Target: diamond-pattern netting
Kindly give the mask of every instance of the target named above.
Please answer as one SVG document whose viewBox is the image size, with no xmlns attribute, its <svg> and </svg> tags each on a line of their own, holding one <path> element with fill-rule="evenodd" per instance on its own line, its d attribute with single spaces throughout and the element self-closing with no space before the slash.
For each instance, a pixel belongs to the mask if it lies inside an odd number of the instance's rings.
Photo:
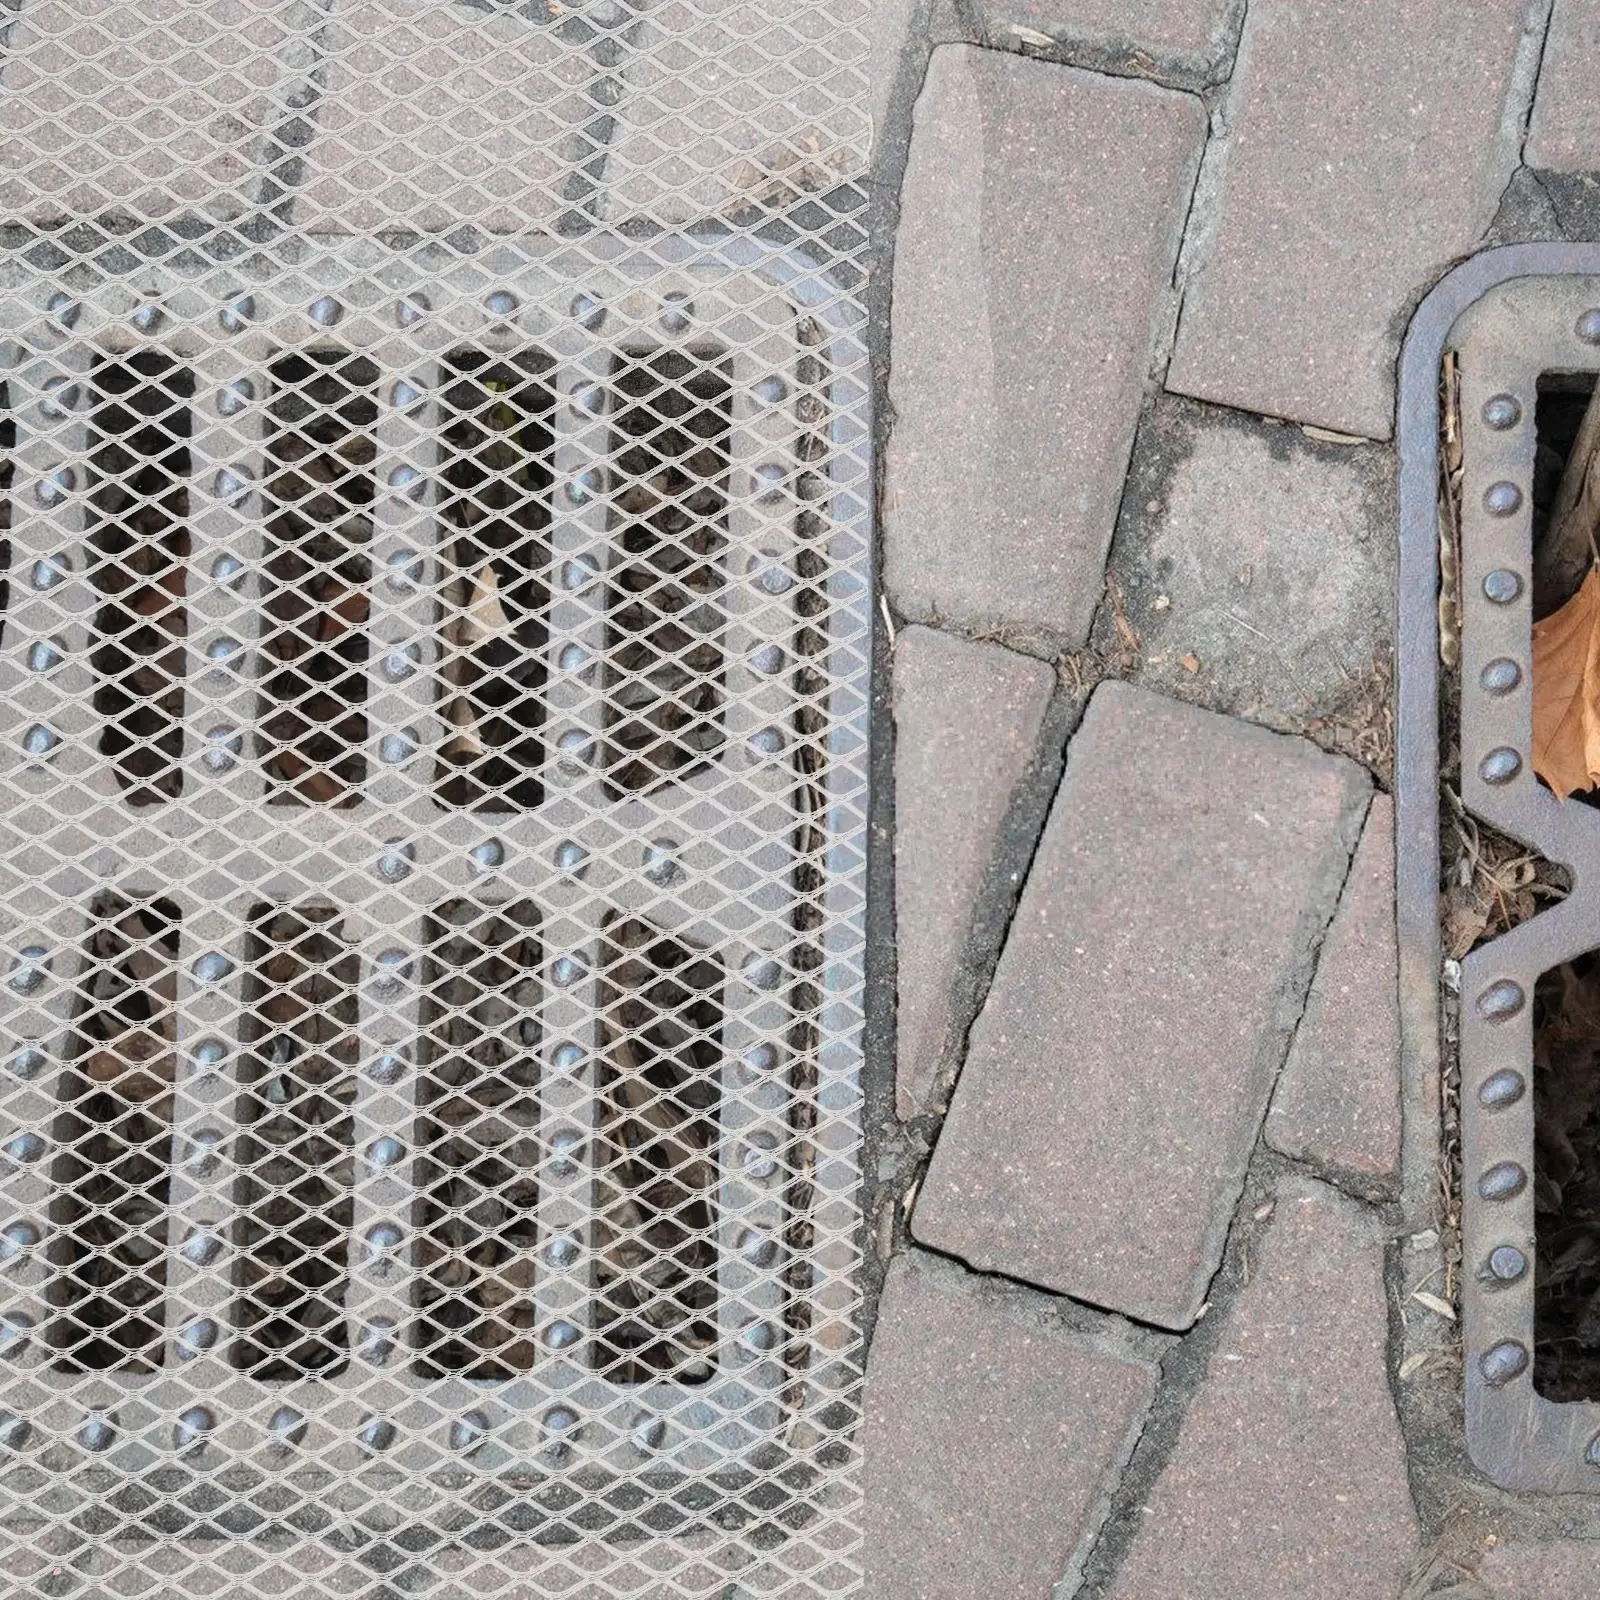
<svg viewBox="0 0 1600 1600">
<path fill-rule="evenodd" d="M 860 1055 L 870 593 L 866 378 L 855 293 L 868 126 L 855 0 L 22 0 L 0 9 L 0 1498 L 0 1570 L 7 1593 L 97 1596 L 695 1596 L 841 1594 L 856 1590 Z"/>
</svg>

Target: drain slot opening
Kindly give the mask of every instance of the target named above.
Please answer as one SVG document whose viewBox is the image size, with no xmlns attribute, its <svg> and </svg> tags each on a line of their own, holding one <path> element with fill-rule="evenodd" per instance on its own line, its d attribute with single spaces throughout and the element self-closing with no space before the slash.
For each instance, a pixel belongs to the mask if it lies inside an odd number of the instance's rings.
<svg viewBox="0 0 1600 1600">
<path fill-rule="evenodd" d="M 232 1361 L 262 1379 L 288 1379 L 311 1373 L 327 1376 L 343 1367 L 347 1346 L 344 1307 L 353 1212 L 352 1116 L 358 1061 L 358 957 L 346 942 L 336 909 L 324 905 L 259 906 L 252 909 L 242 1043 L 245 1047 L 235 1245 L 238 1257 Z"/>
<path fill-rule="evenodd" d="M 175 1053 L 180 908 L 163 898 L 138 901 L 108 893 L 94 900 L 61 1095 L 64 1108 L 53 1131 L 58 1151 L 53 1177 L 58 1192 L 51 1210 L 52 1306 L 51 1339 L 60 1369 L 150 1371 L 160 1365 L 163 1336 Z"/>
<path fill-rule="evenodd" d="M 262 688 L 262 756 L 278 801 L 354 806 L 366 776 L 368 622 L 378 367 L 368 358 L 329 350 L 283 356 L 271 366 L 266 582 L 263 647 L 270 664 Z"/>
</svg>

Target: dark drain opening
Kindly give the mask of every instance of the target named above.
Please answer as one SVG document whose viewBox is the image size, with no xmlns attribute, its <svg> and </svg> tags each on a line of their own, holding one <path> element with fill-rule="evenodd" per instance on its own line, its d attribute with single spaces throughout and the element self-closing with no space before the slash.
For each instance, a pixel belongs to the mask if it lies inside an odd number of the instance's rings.
<svg viewBox="0 0 1600 1600">
<path fill-rule="evenodd" d="M 70 1059 L 60 1090 L 64 1108 L 54 1131 L 60 1153 L 52 1172 L 57 1194 L 51 1212 L 52 1304 L 55 1312 L 49 1336 L 63 1371 L 153 1370 L 160 1365 L 164 1323 L 180 913 L 177 905 L 160 897 L 139 903 L 119 894 L 98 896 L 90 910 L 97 924 L 86 940 L 84 972 L 75 995 Z"/>
<path fill-rule="evenodd" d="M 347 1342 L 343 1314 L 353 1214 L 353 1104 L 356 1090 L 359 958 L 344 939 L 342 922 L 333 906 L 259 906 L 252 910 L 242 1043 L 246 1046 L 238 1201 L 234 1364 L 263 1379 L 286 1379 L 343 1368 Z"/>
</svg>

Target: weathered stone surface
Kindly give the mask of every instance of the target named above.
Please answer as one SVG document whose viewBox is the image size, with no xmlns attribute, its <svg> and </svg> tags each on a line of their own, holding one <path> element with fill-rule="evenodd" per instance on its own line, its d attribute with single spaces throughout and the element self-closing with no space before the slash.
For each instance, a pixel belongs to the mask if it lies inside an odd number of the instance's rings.
<svg viewBox="0 0 1600 1600">
<path fill-rule="evenodd" d="M 913 1217 L 916 1237 L 973 1263 L 1171 1328 L 1192 1324 L 1215 1271 L 1251 1149 L 1311 974 L 1312 954 L 1338 895 L 1369 789 L 1358 767 L 1304 743 L 1112 681 L 1099 688 L 1068 751 L 1067 769 Z"/>
<path fill-rule="evenodd" d="M 865 1593 L 877 1600 L 967 1600 L 993 1593 L 1044 1600 L 1102 1516 L 1101 1502 L 1128 1453 L 1155 1391 L 1155 1364 L 1099 1348 L 1083 1338 L 1045 1327 L 1017 1307 L 1018 1298 L 980 1289 L 951 1269 L 903 1256 L 891 1268 L 882 1303 L 865 1387 Z"/>
<path fill-rule="evenodd" d="M 561 215 L 565 179 L 588 151 L 580 132 L 594 110 L 583 88 L 597 74 L 584 42 L 520 17 L 490 15 L 456 6 L 417 7 L 406 0 L 347 0 L 330 26 L 325 94 L 307 159 L 309 175 L 296 218 L 305 225 L 356 231 L 399 224 L 432 231 L 467 219 L 488 228 L 515 229 Z"/>
<path fill-rule="evenodd" d="M 961 1041 L 952 1037 L 954 991 L 964 965 L 971 914 L 1014 789 L 1035 754 L 1035 743 L 1055 679 L 1050 667 L 1004 650 L 915 627 L 901 632 L 895 647 L 893 691 L 896 734 L 895 839 L 898 982 L 896 1083 L 899 1113 L 906 1118 L 920 1108 L 942 1065 L 952 1061 Z"/>
<path fill-rule="evenodd" d="M 822 193 L 865 174 L 875 110 L 879 116 L 889 88 L 882 53 L 892 51 L 891 38 L 904 29 L 908 0 L 891 0 L 871 22 L 878 59 L 862 59 L 856 43 L 841 36 L 836 11 L 813 0 L 664 0 L 645 15 L 639 64 L 630 75 L 617 138 L 606 169 L 608 216 L 644 216 L 665 223 L 684 223 L 745 204 L 779 202 L 810 193 Z"/>
<path fill-rule="evenodd" d="M 1497 1600 L 1592 1600 L 1596 1592 L 1596 1573 L 1600 1566 L 1600 1541 L 1576 1539 L 1545 1544 L 1526 1542 L 1501 1541 L 1485 1552 L 1478 1576 Z"/>
<path fill-rule="evenodd" d="M 186 208 L 234 217 L 253 204 L 260 183 L 261 136 L 274 115 L 271 93 L 283 75 L 286 25 L 293 8 L 286 0 L 32 0 L 14 21 L 0 68 L 0 207 L 39 221 L 109 212 L 155 220 Z"/>
<path fill-rule="evenodd" d="M 1555 0 L 1523 159 L 1532 167 L 1563 172 L 1590 172 L 1600 169 L 1600 97 L 1595 94 L 1594 67 L 1600 56 L 1600 0 Z"/>
<path fill-rule="evenodd" d="M 889 451 L 885 517 L 888 589 L 906 612 L 1017 626 L 1056 641 L 1081 644 L 1100 594 L 1103 568 L 1158 322 L 1169 310 L 1170 274 L 1206 119 L 1190 96 L 994 52 L 953 45 L 936 50 L 916 117 L 895 261 L 892 394 L 897 420 Z"/>
<path fill-rule="evenodd" d="M 1293 425 L 1259 422 L 1184 401 L 1164 400 L 1144 415 L 1111 559 L 1123 607 L 1141 642 L 1129 664 L 1137 682 L 1286 731 L 1302 731 L 1315 720 L 1359 716 L 1368 700 L 1387 700 L 1394 632 L 1396 549 L 1392 450 L 1377 446 L 1350 447 L 1312 441 Z M 1123 645 L 1112 617 L 1101 614 L 1095 644 L 1110 655 Z"/>
<path fill-rule="evenodd" d="M 1010 24 L 1130 58 L 1129 64 L 1169 64 L 1209 81 L 1224 74 L 1230 44 L 1241 8 L 1237 0 L 984 0 L 984 15 L 991 32 L 1003 35 Z"/>
<path fill-rule="evenodd" d="M 1320 955 L 1317 973 L 1266 1123 L 1267 1140 L 1283 1153 L 1311 1159 L 1369 1177 L 1387 1188 L 1398 1174 L 1401 1134 L 1400 1044 L 1395 906 L 1393 801 L 1387 795 L 1375 796 L 1341 901 Z"/>
<path fill-rule="evenodd" d="M 1318 1184 L 1290 1184 L 1280 1191 L 1271 1226 L 1186 1417 L 1172 1457 L 1145 1502 L 1135 1542 L 1120 1568 L 1113 1594 L 1120 1600 L 1238 1600 L 1245 1596 L 1309 1600 L 1394 1600 L 1415 1550 L 1416 1526 L 1386 1368 L 1388 1321 L 1382 1272 L 1383 1242 L 1377 1220 Z"/>
<path fill-rule="evenodd" d="M 1517 160 L 1517 132 L 1501 123 L 1524 7 L 1523 0 L 1485 0 L 1466 9 L 1436 0 L 1401 7 L 1331 6 L 1316 0 L 1252 0 L 1229 96 L 1231 135 L 1211 204 L 1222 208 L 1190 274 L 1168 386 L 1186 394 L 1378 439 L 1391 434 L 1396 355 L 1412 307 L 1446 265 L 1471 249 L 1489 222 Z"/>
</svg>

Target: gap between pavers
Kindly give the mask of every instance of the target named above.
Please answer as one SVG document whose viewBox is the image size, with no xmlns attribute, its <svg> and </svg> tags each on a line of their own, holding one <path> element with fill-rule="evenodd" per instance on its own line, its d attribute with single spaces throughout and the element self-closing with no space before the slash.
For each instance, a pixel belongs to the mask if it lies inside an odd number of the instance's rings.
<svg viewBox="0 0 1600 1600">
<path fill-rule="evenodd" d="M 1244 8 L 1243 0 L 981 0 L 985 31 L 990 40 L 1037 44 L 1040 35 L 1056 40 L 1084 67 L 1168 80 L 1198 87 L 1214 84 L 1226 77 Z"/>
<path fill-rule="evenodd" d="M 1344 882 L 1371 788 L 1362 769 L 1315 746 L 1111 681 L 1099 688 L 1070 747 L 1064 777 L 912 1219 L 914 1237 L 977 1267 L 1055 1290 L 1163 1328 L 1184 1329 L 1196 1319 L 1217 1266 L 1257 1133 L 1312 975 L 1315 954 Z"/>
<path fill-rule="evenodd" d="M 1159 1369 L 1149 1352 L 1053 1326 L 1034 1296 L 1008 1286 L 979 1283 L 952 1265 L 917 1254 L 899 1257 L 889 1272 L 866 1380 L 864 1440 L 866 1594 L 873 1600 L 971 1600 L 999 1594 L 1045 1600 L 1056 1581 L 1076 1563 L 1099 1525 L 1155 1393 Z"/>
<path fill-rule="evenodd" d="M 1164 1468 L 1140 1507 L 1132 1538 L 1109 1592 L 1117 1600 L 1394 1600 L 1416 1547 L 1417 1528 L 1407 1479 L 1405 1445 L 1394 1410 L 1387 1369 L 1388 1316 L 1383 1276 L 1384 1234 L 1376 1215 L 1317 1182 L 1293 1178 L 1279 1184 L 1269 1224 Z"/>
</svg>

